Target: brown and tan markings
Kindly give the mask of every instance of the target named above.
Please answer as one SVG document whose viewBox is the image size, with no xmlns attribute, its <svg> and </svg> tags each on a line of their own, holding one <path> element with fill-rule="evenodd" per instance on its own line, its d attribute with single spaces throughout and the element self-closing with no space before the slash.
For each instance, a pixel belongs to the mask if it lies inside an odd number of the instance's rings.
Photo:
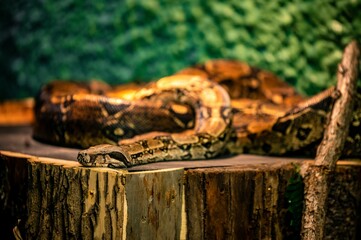
<svg viewBox="0 0 361 240">
<path fill-rule="evenodd" d="M 268 155 L 301 154 L 312 152 L 322 137 L 329 113 L 337 94 L 333 87 L 326 90 L 310 98 L 305 98 L 298 94 L 294 89 L 271 73 L 252 67 L 245 63 L 228 60 L 214 60 L 182 70 L 175 74 L 146 85 L 130 84 L 116 87 L 112 87 L 100 82 L 82 83 L 55 81 L 45 86 L 38 97 L 36 107 L 36 123 L 34 127 L 34 137 L 40 140 L 56 144 L 89 148 L 79 153 L 78 159 L 83 165 L 90 166 L 127 167 L 157 161 L 213 158 L 225 153 L 237 154 L 248 153 Z M 350 133 L 344 149 L 344 156 L 361 156 L 361 94 L 358 90 Z"/>
</svg>

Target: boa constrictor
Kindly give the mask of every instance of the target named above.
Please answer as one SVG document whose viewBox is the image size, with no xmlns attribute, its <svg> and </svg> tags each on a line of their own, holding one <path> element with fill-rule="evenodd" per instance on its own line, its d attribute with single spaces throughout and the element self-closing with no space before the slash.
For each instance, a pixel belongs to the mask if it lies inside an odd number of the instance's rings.
<svg viewBox="0 0 361 240">
<path fill-rule="evenodd" d="M 332 87 L 306 100 L 292 88 L 271 73 L 252 67 L 244 63 L 230 60 L 214 60 L 182 70 L 176 74 L 146 85 L 132 84 L 112 88 L 103 83 L 95 81 L 86 84 L 73 82 L 55 81 L 45 86 L 37 98 L 35 109 L 36 119 L 34 130 L 34 137 L 40 140 L 62 145 L 88 147 L 78 153 L 78 161 L 85 166 L 128 167 L 157 161 L 212 158 L 227 153 L 236 154 L 247 153 L 269 155 L 302 154 L 312 153 L 322 137 L 331 107 L 338 94 L 336 90 Z M 358 90 L 349 134 L 343 152 L 343 156 L 361 156 L 361 94 Z"/>
</svg>

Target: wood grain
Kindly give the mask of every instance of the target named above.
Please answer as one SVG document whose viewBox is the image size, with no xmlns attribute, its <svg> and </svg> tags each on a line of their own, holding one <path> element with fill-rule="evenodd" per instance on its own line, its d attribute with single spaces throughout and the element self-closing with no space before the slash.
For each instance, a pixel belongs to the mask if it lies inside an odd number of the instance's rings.
<svg viewBox="0 0 361 240">
<path fill-rule="evenodd" d="M 12 152 L 0 151 L 0 188 L 9 201 L 0 201 L 1 208 L 11 210 L 5 212 L 9 218 L 14 219 L 7 225 L 1 224 L 2 235 L 9 234 L 11 228 L 16 227 L 23 238 L 30 239 L 138 239 L 142 236 L 167 237 L 164 239 L 180 239 L 181 235 L 183 211 L 183 179 L 184 169 L 173 169 L 135 173 L 129 173 L 129 171 L 104 168 L 84 168 L 77 162 L 36 157 Z M 19 225 L 17 219 L 21 220 Z M 4 229 L 9 229 L 6 233 Z"/>
<path fill-rule="evenodd" d="M 243 239 L 282 239 L 286 234 L 285 213 L 286 215 L 284 193 L 289 179 L 294 172 L 294 168 L 292 164 L 288 163 L 277 163 L 279 164 L 255 165 L 241 166 L 233 168 L 228 167 L 224 168 L 198 169 L 187 171 L 186 197 L 188 228 L 187 239 L 239 239 L 241 235 Z"/>
</svg>

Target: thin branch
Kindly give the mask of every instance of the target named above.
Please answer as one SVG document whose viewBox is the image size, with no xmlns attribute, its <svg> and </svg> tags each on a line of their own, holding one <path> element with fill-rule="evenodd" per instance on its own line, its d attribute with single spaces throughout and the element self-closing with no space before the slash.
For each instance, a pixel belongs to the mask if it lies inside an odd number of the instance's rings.
<svg viewBox="0 0 361 240">
<path fill-rule="evenodd" d="M 338 67 L 337 78 L 338 82 L 336 88 L 340 96 L 335 102 L 331 112 L 329 123 L 325 131 L 323 139 L 317 151 L 314 165 L 309 166 L 304 177 L 305 187 L 305 207 L 302 222 L 302 229 L 301 233 L 302 239 L 324 239 L 326 205 L 330 184 L 330 177 L 335 170 L 337 161 L 341 155 L 346 138 L 348 135 L 349 127 L 352 117 L 353 105 L 353 101 L 356 94 L 356 90 L 360 51 L 357 42 L 353 40 L 345 49 L 341 62 Z"/>
<path fill-rule="evenodd" d="M 324 137 L 318 149 L 316 157 L 315 165 L 321 165 L 328 168 L 329 170 L 333 171 L 340 156 L 349 130 L 349 126 L 352 118 L 353 105 L 357 86 L 357 81 L 360 51 L 357 42 L 353 41 L 345 48 L 342 60 L 338 66 L 337 77 L 338 80 L 337 85 L 337 89 L 341 95 L 341 96 L 335 103 L 332 110 L 329 124 L 324 134 Z"/>
</svg>

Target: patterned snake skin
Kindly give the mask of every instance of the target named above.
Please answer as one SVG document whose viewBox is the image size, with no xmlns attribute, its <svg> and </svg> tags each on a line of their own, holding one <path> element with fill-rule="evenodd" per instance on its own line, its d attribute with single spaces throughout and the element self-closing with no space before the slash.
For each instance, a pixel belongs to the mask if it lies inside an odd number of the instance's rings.
<svg viewBox="0 0 361 240">
<path fill-rule="evenodd" d="M 334 88 L 330 88 L 306 100 L 292 88 L 271 73 L 252 67 L 244 63 L 230 60 L 214 60 L 182 70 L 171 76 L 163 78 L 147 85 L 130 84 L 113 88 L 101 82 L 80 83 L 60 81 L 55 81 L 43 87 L 36 104 L 36 122 L 34 128 L 34 137 L 39 140 L 61 145 L 80 146 L 87 149 L 79 152 L 78 161 L 85 166 L 128 167 L 157 161 L 213 158 L 223 154 L 236 154 L 247 153 L 267 155 L 303 154 L 312 154 L 315 148 L 322 138 L 330 110 L 338 95 Z M 343 152 L 343 156 L 361 156 L 361 95 L 358 89 L 350 131 Z"/>
</svg>

